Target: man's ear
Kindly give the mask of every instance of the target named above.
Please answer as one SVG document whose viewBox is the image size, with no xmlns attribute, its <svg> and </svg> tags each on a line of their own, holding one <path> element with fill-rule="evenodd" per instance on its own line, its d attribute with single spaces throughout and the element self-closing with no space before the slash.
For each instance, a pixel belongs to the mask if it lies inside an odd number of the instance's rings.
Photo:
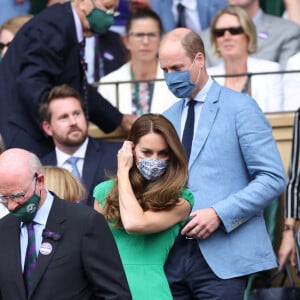
<svg viewBox="0 0 300 300">
<path fill-rule="evenodd" d="M 195 57 L 196 62 L 199 63 L 200 63 L 200 67 L 203 68 L 204 66 L 205 60 L 205 56 L 202 52 L 198 52 Z"/>
<path fill-rule="evenodd" d="M 52 136 L 52 132 L 50 124 L 46 121 L 43 121 L 42 123 L 42 127 L 46 134 L 50 136 Z"/>
</svg>

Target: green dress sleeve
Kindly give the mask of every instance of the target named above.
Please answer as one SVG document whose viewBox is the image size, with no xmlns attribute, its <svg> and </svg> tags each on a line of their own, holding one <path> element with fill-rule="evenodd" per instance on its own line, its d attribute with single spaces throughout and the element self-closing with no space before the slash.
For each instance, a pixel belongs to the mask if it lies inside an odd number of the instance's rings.
<svg viewBox="0 0 300 300">
<path fill-rule="evenodd" d="M 103 207 L 104 207 L 106 202 L 106 199 L 109 193 L 110 192 L 115 181 L 116 180 L 108 180 L 100 183 L 96 186 L 95 187 L 93 191 L 93 196 L 97 202 L 98 201 L 101 205 Z"/>
<path fill-rule="evenodd" d="M 191 206 L 191 211 L 194 205 L 194 197 L 190 189 L 186 188 L 182 190 L 181 197 L 182 198 L 189 202 L 190 206 Z"/>
</svg>

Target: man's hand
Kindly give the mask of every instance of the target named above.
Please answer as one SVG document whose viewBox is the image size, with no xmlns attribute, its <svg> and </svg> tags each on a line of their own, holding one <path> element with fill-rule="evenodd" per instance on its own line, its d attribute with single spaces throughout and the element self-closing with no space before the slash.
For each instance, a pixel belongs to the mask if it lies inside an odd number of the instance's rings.
<svg viewBox="0 0 300 300">
<path fill-rule="evenodd" d="M 296 265 L 296 245 L 294 236 L 294 232 L 293 230 L 283 231 L 283 236 L 279 250 L 278 254 L 279 262 L 279 269 L 281 269 L 288 261 L 294 268 Z"/>
<path fill-rule="evenodd" d="M 122 123 L 121 121 L 121 126 L 125 131 L 129 131 L 130 130 L 132 125 L 134 122 L 138 117 L 139 116 L 135 115 L 123 114 Z"/>
<path fill-rule="evenodd" d="M 190 214 L 192 218 L 190 222 L 188 222 L 186 226 L 182 229 L 181 234 L 186 236 L 189 237 L 197 239 L 204 239 L 210 236 L 210 234 L 214 232 L 220 225 L 221 222 L 220 219 L 213 208 L 205 208 L 207 209 L 202 209 L 194 212 Z"/>
</svg>

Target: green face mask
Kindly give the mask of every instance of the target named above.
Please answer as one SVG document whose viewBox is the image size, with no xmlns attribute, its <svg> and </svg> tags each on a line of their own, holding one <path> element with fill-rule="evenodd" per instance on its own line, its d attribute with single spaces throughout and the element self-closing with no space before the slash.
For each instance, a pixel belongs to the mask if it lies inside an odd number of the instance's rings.
<svg viewBox="0 0 300 300">
<path fill-rule="evenodd" d="M 13 216 L 14 216 L 19 220 L 26 223 L 33 220 L 33 219 L 36 214 L 40 200 L 40 196 L 39 196 L 34 193 L 24 204 L 16 208 L 15 210 L 10 212 Z"/>
<path fill-rule="evenodd" d="M 114 18 L 113 14 L 108 14 L 105 12 L 95 7 L 92 10 L 86 17 L 90 25 L 90 28 L 92 32 L 100 34 L 106 33 L 111 25 L 114 23 Z"/>
</svg>

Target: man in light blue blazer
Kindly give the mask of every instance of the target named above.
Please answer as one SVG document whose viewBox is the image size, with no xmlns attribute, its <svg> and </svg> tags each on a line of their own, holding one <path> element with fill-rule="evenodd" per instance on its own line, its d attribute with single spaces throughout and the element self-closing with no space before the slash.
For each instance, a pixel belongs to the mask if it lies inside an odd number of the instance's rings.
<svg viewBox="0 0 300 300">
<path fill-rule="evenodd" d="M 272 132 L 272 128 L 253 98 L 221 86 L 208 76 L 205 67 L 205 56 L 203 43 L 199 35 L 189 29 L 179 28 L 167 34 L 162 40 L 159 52 L 160 65 L 165 73 L 165 79 L 169 88 L 177 97 L 182 99 L 169 108 L 164 114 L 173 124 L 181 138 L 188 113 L 189 102 L 195 99 L 194 112 L 195 116 L 193 140 L 189 160 L 189 180 L 188 184 L 195 196 L 194 210 L 191 214 L 191 220 L 182 230 L 176 241 L 166 264 L 165 269 L 175 300 L 196 299 L 209 299 L 236 300 L 243 299 L 244 290 L 247 283 L 247 275 L 276 267 L 276 260 L 263 217 L 263 210 L 271 201 L 282 193 L 286 185 L 283 165 Z"/>
<path fill-rule="evenodd" d="M 196 30 L 196 28 L 188 27 L 198 32 L 207 28 L 210 26 L 211 21 L 218 10 L 228 5 L 226 0 L 178 0 L 151 0 L 150 3 L 151 8 L 159 15 L 162 21 L 163 27 L 165 33 L 176 28 L 177 20 L 177 12 L 175 17 L 173 12 L 176 12 L 176 6 L 180 1 L 183 5 L 187 5 L 191 10 L 195 7 L 196 12 L 195 16 L 198 16 L 199 28 L 201 30 Z M 191 18 L 188 19 L 191 20 Z"/>
</svg>

